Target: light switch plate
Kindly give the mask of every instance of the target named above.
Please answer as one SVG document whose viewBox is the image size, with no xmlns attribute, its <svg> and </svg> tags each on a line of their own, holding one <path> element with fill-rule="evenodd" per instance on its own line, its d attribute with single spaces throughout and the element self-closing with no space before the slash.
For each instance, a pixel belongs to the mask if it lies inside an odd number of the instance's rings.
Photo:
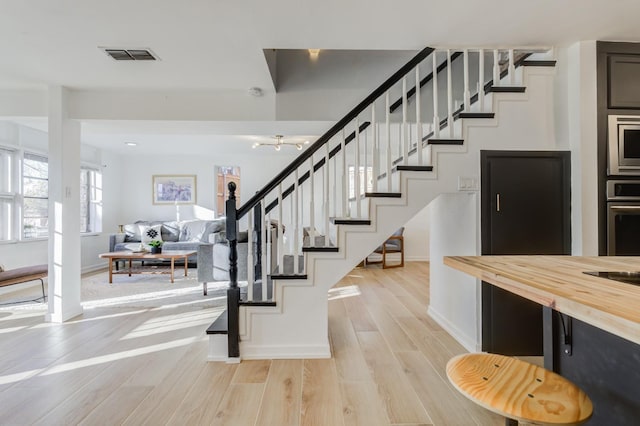
<svg viewBox="0 0 640 426">
<path fill-rule="evenodd" d="M 467 177 L 459 176 L 458 179 L 458 191 L 478 191 L 479 189 L 478 182 L 478 178 L 476 177 Z"/>
</svg>

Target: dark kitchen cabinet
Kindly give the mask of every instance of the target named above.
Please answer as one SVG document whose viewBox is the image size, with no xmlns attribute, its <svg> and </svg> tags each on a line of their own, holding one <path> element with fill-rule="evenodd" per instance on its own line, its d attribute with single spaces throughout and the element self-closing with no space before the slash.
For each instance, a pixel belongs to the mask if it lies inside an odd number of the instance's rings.
<svg viewBox="0 0 640 426">
<path fill-rule="evenodd" d="M 608 86 L 608 108 L 613 109 L 640 109 L 640 56 L 636 54 L 612 54 L 608 56 L 608 76 L 607 80 Z"/>
<path fill-rule="evenodd" d="M 557 255 L 570 254 L 571 245 L 570 232 L 570 152 L 552 151 L 481 151 L 481 235 L 483 255 Z M 540 305 L 484 282 L 482 288 L 482 351 L 513 355 L 543 355 L 543 330 L 542 309 Z"/>
</svg>

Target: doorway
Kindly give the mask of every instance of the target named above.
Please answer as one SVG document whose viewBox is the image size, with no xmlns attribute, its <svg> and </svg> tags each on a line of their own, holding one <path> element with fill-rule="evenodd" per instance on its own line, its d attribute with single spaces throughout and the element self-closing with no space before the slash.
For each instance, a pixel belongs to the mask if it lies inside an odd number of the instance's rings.
<svg viewBox="0 0 640 426">
<path fill-rule="evenodd" d="M 481 238 L 483 255 L 567 255 L 571 253 L 570 214 L 570 153 L 566 151 L 481 151 Z M 482 351 L 513 355 L 529 355 L 534 356 L 543 354 L 543 333 L 542 306 L 484 282 L 482 288 Z"/>
</svg>

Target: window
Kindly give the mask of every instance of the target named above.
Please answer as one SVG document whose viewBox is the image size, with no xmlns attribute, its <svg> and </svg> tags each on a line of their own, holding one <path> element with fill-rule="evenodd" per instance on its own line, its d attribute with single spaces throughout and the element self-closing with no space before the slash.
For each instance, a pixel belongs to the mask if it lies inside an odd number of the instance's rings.
<svg viewBox="0 0 640 426">
<path fill-rule="evenodd" d="M 22 179 L 23 209 L 23 239 L 29 239 L 45 237 L 48 235 L 48 162 L 46 157 L 28 153 L 25 153 L 23 158 Z"/>
<path fill-rule="evenodd" d="M 360 194 L 362 195 L 367 192 L 371 192 L 373 187 L 373 167 L 369 166 L 367 168 L 367 174 L 366 191 L 365 190 L 365 170 L 364 166 L 359 166 L 359 178 Z M 354 200 L 355 196 L 355 166 L 352 165 L 348 166 L 349 190 L 349 198 Z"/>
<path fill-rule="evenodd" d="M 14 239 L 13 230 L 15 226 L 16 195 L 15 180 L 14 174 L 15 172 L 15 163 L 16 153 L 12 150 L 0 148 L 0 241 L 8 241 Z"/>
<path fill-rule="evenodd" d="M 45 156 L 0 147 L 0 241 L 25 240 L 31 240 L 37 238 L 44 238 L 48 236 L 49 186 L 48 171 L 49 173 L 48 160 Z M 80 233 L 94 233 L 102 231 L 102 176 L 97 168 L 82 167 L 79 178 L 80 186 Z"/>
<path fill-rule="evenodd" d="M 80 228 L 80 233 L 100 232 L 102 227 L 101 218 L 102 220 L 102 175 L 98 170 L 82 167 L 80 175 L 80 217 L 81 221 Z"/>
</svg>

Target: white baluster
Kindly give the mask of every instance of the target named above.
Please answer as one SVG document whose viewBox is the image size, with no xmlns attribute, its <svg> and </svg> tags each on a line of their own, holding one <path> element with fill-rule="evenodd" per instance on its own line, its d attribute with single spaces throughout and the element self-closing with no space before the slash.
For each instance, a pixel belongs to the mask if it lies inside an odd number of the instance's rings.
<svg viewBox="0 0 640 426">
<path fill-rule="evenodd" d="M 493 50 L 493 86 L 499 86 L 500 84 L 500 75 L 499 56 L 499 52 L 497 49 Z"/>
<path fill-rule="evenodd" d="M 255 272 L 253 267 L 254 265 L 254 248 L 253 241 L 254 221 L 253 208 L 248 213 L 248 227 L 247 268 L 247 280 L 248 284 L 247 289 L 247 301 L 253 301 L 253 294 L 254 274 Z"/>
<path fill-rule="evenodd" d="M 484 112 L 484 106 L 485 92 L 484 87 L 485 83 L 484 78 L 484 50 L 480 48 L 479 53 L 479 80 L 478 97 L 480 112 Z"/>
<path fill-rule="evenodd" d="M 372 105 L 372 113 L 371 111 L 372 118 L 371 122 L 372 130 L 372 180 L 372 192 L 377 192 L 378 173 L 379 165 L 379 145 L 377 129 L 376 113 L 375 102 Z"/>
<path fill-rule="evenodd" d="M 406 83 L 406 75 L 402 81 L 402 131 L 401 148 L 399 151 L 403 158 L 403 164 L 408 165 L 408 150 L 409 138 L 407 126 L 408 101 Z"/>
<path fill-rule="evenodd" d="M 423 165 L 423 142 L 422 140 L 423 136 L 421 120 L 421 98 L 420 81 L 420 77 L 419 66 L 416 66 L 415 72 L 416 86 L 415 98 L 416 104 L 416 141 L 417 157 L 418 165 Z"/>
<path fill-rule="evenodd" d="M 261 251 L 261 287 L 262 295 L 261 300 L 265 301 L 267 298 L 267 271 L 270 270 L 270 256 L 268 252 L 270 250 L 269 239 L 271 232 L 270 222 L 266 216 L 266 200 L 263 198 L 260 205 L 262 222 L 263 222 L 262 226 Z"/>
<path fill-rule="evenodd" d="M 325 246 L 329 246 L 329 217 L 330 207 L 329 203 L 330 197 L 329 198 L 330 175 L 329 163 L 330 159 L 330 150 L 329 143 L 325 143 L 325 167 L 323 168 L 324 186 L 323 184 L 324 206 L 324 226 L 325 242 Z"/>
<path fill-rule="evenodd" d="M 338 158 L 336 153 L 333 158 L 333 183 L 332 187 L 333 199 L 333 215 L 336 216 L 338 215 L 337 198 L 337 164 Z M 326 219 L 328 222 L 329 218 L 329 214 L 327 214 L 327 217 Z M 326 229 L 328 230 L 328 225 Z"/>
<path fill-rule="evenodd" d="M 433 58 L 432 78 L 433 98 L 433 108 L 434 112 L 433 127 L 434 129 L 433 134 L 433 138 L 438 139 L 440 138 L 440 123 L 439 116 L 438 87 L 438 73 L 437 68 L 438 68 L 436 51 L 432 52 Z"/>
<path fill-rule="evenodd" d="M 515 84 L 515 68 L 514 55 L 514 51 L 513 49 L 509 49 L 508 53 L 509 59 L 508 70 L 509 82 L 510 86 Z"/>
<path fill-rule="evenodd" d="M 447 109 L 448 111 L 447 122 L 449 133 L 449 137 L 452 138 L 454 137 L 453 128 L 453 100 L 452 77 L 451 54 L 451 50 L 447 50 Z"/>
<path fill-rule="evenodd" d="M 277 232 L 277 265 L 279 273 L 283 274 L 284 256 L 284 246 L 283 242 L 284 238 L 283 231 L 283 203 L 282 182 L 278 186 L 278 214 L 279 224 Z"/>
<path fill-rule="evenodd" d="M 343 127 L 342 132 L 341 148 L 342 166 L 342 195 L 343 193 L 342 202 L 342 217 L 345 218 L 350 216 L 349 203 L 349 183 L 347 166 L 346 161 L 347 154 L 346 151 L 346 143 L 345 130 Z"/>
<path fill-rule="evenodd" d="M 464 111 L 470 111 L 470 107 L 471 101 L 470 103 L 471 94 L 470 96 L 469 77 L 469 57 L 468 50 L 464 48 L 463 54 L 463 58 L 464 76 L 463 74 L 464 82 Z"/>
<path fill-rule="evenodd" d="M 298 254 L 299 248 L 299 231 L 300 233 L 299 224 L 299 196 L 298 169 L 296 168 L 294 172 L 294 179 L 293 206 L 294 204 L 293 213 L 293 254 L 293 274 L 297 274 L 299 270 L 299 258 Z"/>
<path fill-rule="evenodd" d="M 363 145 L 364 158 L 363 173 L 363 179 L 362 186 L 363 184 L 363 189 L 362 196 L 368 191 L 368 185 L 367 187 L 368 179 L 368 132 L 369 131 L 365 130 L 363 140 L 364 138 Z"/>
<path fill-rule="evenodd" d="M 314 199 L 315 201 L 314 178 L 314 174 L 313 155 L 309 160 L 309 171 L 310 193 L 310 212 L 309 225 L 310 233 L 312 233 L 315 228 L 315 206 Z M 316 245 L 312 242 L 310 238 L 310 246 Z M 304 205 L 302 201 L 301 202 L 302 207 L 304 211 Z"/>
<path fill-rule="evenodd" d="M 391 143 L 390 117 L 390 108 L 389 91 L 387 91 L 385 97 L 385 108 L 386 130 L 386 167 L 387 189 L 388 192 L 392 192 L 391 172 L 392 166 Z"/>
<path fill-rule="evenodd" d="M 355 122 L 356 126 L 355 135 L 355 159 L 354 182 L 355 205 L 356 207 L 356 218 L 361 218 L 360 193 L 360 139 L 359 120 L 356 116 Z"/>
</svg>

